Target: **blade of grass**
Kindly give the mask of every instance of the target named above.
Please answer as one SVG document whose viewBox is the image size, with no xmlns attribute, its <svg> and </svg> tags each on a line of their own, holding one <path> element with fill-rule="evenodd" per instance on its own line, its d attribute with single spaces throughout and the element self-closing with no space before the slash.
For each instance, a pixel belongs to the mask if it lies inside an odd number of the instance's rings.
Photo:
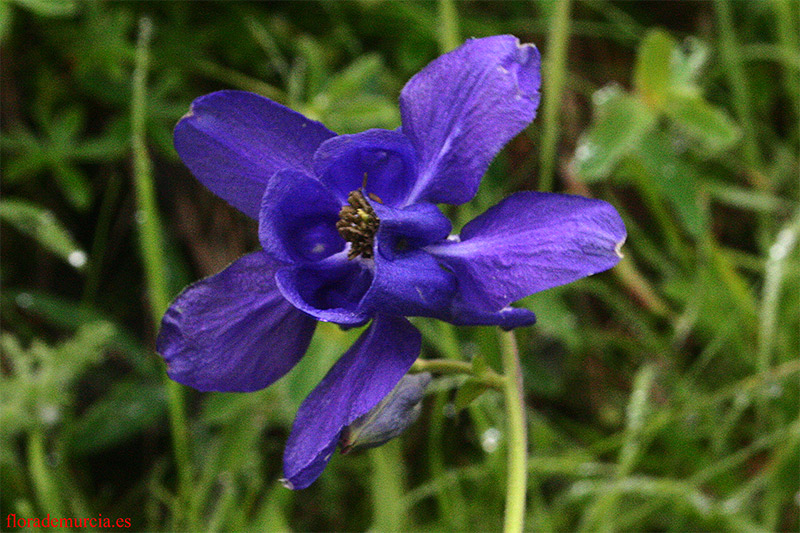
<svg viewBox="0 0 800 533">
<path fill-rule="evenodd" d="M 93 304 L 98 292 L 102 270 L 103 262 L 106 251 L 110 228 L 118 198 L 121 191 L 122 180 L 118 174 L 114 173 L 109 180 L 102 202 L 95 230 L 86 279 L 82 297 L 82 304 Z"/>
<path fill-rule="evenodd" d="M 716 0 L 715 5 L 716 24 L 719 35 L 719 44 L 721 58 L 732 94 L 734 106 L 738 121 L 744 132 L 743 146 L 745 162 L 749 166 L 756 169 L 763 168 L 756 134 L 754 117 L 750 104 L 748 81 L 741 61 L 742 55 L 737 42 L 729 0 Z"/>
</svg>

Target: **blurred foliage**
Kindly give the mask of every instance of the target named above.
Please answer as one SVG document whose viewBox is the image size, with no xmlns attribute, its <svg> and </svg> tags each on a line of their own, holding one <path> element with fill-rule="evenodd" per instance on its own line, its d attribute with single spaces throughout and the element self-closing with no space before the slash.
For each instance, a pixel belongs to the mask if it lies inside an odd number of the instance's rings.
<svg viewBox="0 0 800 533">
<path fill-rule="evenodd" d="M 115 2 L 56 0 L 16 0 L 0 3 L 2 298 L 0 452 L 3 516 L 130 516 L 135 530 L 495 530 L 501 526 L 504 488 L 504 419 L 501 395 L 467 379 L 435 378 L 420 420 L 399 440 L 369 452 L 338 456 L 314 486 L 296 494 L 279 486 L 282 448 L 298 405 L 358 333 L 322 324 L 301 364 L 272 388 L 251 394 L 200 394 L 186 389 L 192 488 L 188 501 L 179 501 L 163 368 L 155 353 L 141 257 L 134 238 L 143 220 L 134 203 L 130 118 L 138 20 L 147 16 L 153 26 L 147 89 L 146 132 L 163 226 L 170 293 L 257 247 L 254 224 L 203 189 L 180 163 L 171 145 L 172 128 L 194 98 L 217 89 L 234 88 L 261 93 L 345 133 L 400 125 L 396 98 L 404 82 L 458 37 L 511 33 L 540 46 L 547 62 L 553 2 L 477 2 L 436 3 L 369 0 L 345 2 Z M 607 199 L 619 209 L 630 232 L 624 259 L 615 270 L 522 301 L 539 315 L 539 324 L 518 333 L 525 369 L 530 443 L 528 528 L 532 530 L 798 530 L 800 320 L 800 8 L 793 0 L 699 3 L 580 1 L 572 4 L 564 89 L 558 114 L 557 190 Z M 458 227 L 514 190 L 535 189 L 542 124 L 534 122 L 493 163 L 475 200 L 450 212 Z M 418 319 L 424 338 L 423 356 L 470 360 L 476 369 L 498 368 L 498 340 L 491 328 L 460 328 Z"/>
</svg>

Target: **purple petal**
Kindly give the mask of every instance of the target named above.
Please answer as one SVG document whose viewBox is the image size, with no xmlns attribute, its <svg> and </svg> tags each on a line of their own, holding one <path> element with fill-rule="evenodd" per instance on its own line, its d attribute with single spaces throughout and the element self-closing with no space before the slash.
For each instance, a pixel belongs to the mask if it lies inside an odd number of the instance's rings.
<svg viewBox="0 0 800 533">
<path fill-rule="evenodd" d="M 378 404 L 395 386 L 410 368 L 419 353 L 421 342 L 421 335 L 405 318 L 380 315 L 334 366 L 300 406 L 284 454 L 284 472 L 287 486 L 294 489 L 301 489 L 310 485 L 323 471 L 336 447 L 343 429 Z"/>
<path fill-rule="evenodd" d="M 179 156 L 196 177 L 213 192 L 252 218 L 258 217 L 261 200 L 268 179 L 278 170 L 290 168 L 311 173 L 313 154 L 322 142 L 336 135 L 321 124 L 268 99 L 252 93 L 240 91 L 220 91 L 196 99 L 192 104 L 189 113 L 178 122 L 174 134 L 174 143 Z"/>
<path fill-rule="evenodd" d="M 341 206 L 327 188 L 317 180 L 303 173 L 293 170 L 283 170 L 278 172 L 270 179 L 263 197 L 259 221 L 259 237 L 264 250 L 280 261 L 295 262 L 318 261 L 341 251 L 345 246 L 345 242 L 335 227 Z"/>
<path fill-rule="evenodd" d="M 288 372 L 305 353 L 317 322 L 288 303 L 276 288 L 274 277 L 274 262 L 264 252 L 256 252 L 241 258 L 219 273 L 189 286 L 178 296 L 164 315 L 156 346 L 158 351 L 167 362 L 169 376 L 175 381 L 202 391 L 251 391 L 265 388 Z"/>
<path fill-rule="evenodd" d="M 451 305 L 456 289 L 456 281 L 453 275 L 442 268 L 434 257 L 421 249 L 409 252 L 397 253 L 390 259 L 378 254 L 375 259 L 375 277 L 361 304 L 362 308 L 370 312 L 407 316 L 423 316 L 436 317 Z"/>
<path fill-rule="evenodd" d="M 528 309 L 522 308 L 506 307 L 495 312 L 481 311 L 463 306 L 463 302 L 460 302 L 446 313 L 435 317 L 456 325 L 469 326 L 477 325 L 490 326 L 498 326 L 503 329 L 510 330 L 515 328 L 533 325 L 536 321 L 536 317 L 534 313 Z"/>
<path fill-rule="evenodd" d="M 352 326 L 362 325 L 368 321 L 371 316 L 363 311 L 360 304 L 372 281 L 373 273 L 359 260 L 347 260 L 343 253 L 316 263 L 292 265 L 279 270 L 276 275 L 277 285 L 284 297 L 294 306 L 319 320 Z"/>
<path fill-rule="evenodd" d="M 576 196 L 533 192 L 515 193 L 466 225 L 460 234 L 460 242 L 451 241 L 425 248 L 446 265 L 458 278 L 459 294 L 455 307 L 463 309 L 495 310 L 530 294 L 570 282 L 612 268 L 620 259 L 619 249 L 626 236 L 624 224 L 613 206 L 603 201 Z"/>
<path fill-rule="evenodd" d="M 421 200 L 437 203 L 459 204 L 470 200 L 476 193 L 479 183 L 489 164 L 502 147 L 533 120 L 539 102 L 540 66 L 539 52 L 532 44 L 521 45 L 516 37 L 505 35 L 467 41 L 457 49 L 436 59 L 407 83 L 400 95 L 402 131 L 411 141 L 420 162 L 418 181 L 405 202 L 414 203 Z"/>
<path fill-rule="evenodd" d="M 455 293 L 455 280 L 452 274 L 442 269 L 434 258 L 420 248 L 428 244 L 442 241 L 448 234 L 451 228 L 449 220 L 433 204 L 417 204 L 400 209 L 377 204 L 372 204 L 381 222 L 376 236 L 375 273 L 372 283 L 361 304 L 362 308 L 369 311 L 402 316 L 436 316 L 440 309 L 448 307 Z"/>
<path fill-rule="evenodd" d="M 416 178 L 416 155 L 410 142 L 403 134 L 395 131 L 375 129 L 356 134 L 337 136 L 323 143 L 314 156 L 314 168 L 321 181 L 337 194 L 344 204 L 349 193 L 363 187 L 366 179 L 365 191 L 374 195 L 387 205 L 398 205 L 405 199 L 412 187 Z"/>
<path fill-rule="evenodd" d="M 452 227 L 450 222 L 435 205 L 422 203 L 409 206 L 401 209 L 397 209 L 372 202 L 372 206 L 380 220 L 380 225 L 376 237 L 379 252 L 389 259 L 404 250 L 412 250 L 441 241 L 447 237 Z"/>
</svg>

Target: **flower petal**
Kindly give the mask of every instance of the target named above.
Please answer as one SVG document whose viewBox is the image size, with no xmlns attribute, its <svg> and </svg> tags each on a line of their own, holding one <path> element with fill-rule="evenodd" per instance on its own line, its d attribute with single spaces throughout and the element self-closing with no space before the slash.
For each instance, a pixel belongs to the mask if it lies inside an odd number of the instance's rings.
<svg viewBox="0 0 800 533">
<path fill-rule="evenodd" d="M 421 339 L 419 332 L 404 318 L 379 315 L 357 341 L 339 360 L 300 406 L 284 454 L 284 471 L 286 485 L 294 489 L 301 489 L 310 485 L 323 471 L 336 447 L 343 429 L 375 406 L 390 392 L 406 373 L 419 354 Z"/>
<path fill-rule="evenodd" d="M 416 177 L 416 155 L 410 142 L 402 133 L 388 130 L 373 129 L 358 134 L 342 135 L 330 139 L 322 144 L 315 154 L 313 164 L 316 175 L 345 203 L 350 192 L 363 187 L 368 194 L 375 195 L 386 205 L 399 205 L 406 197 L 414 184 Z"/>
<path fill-rule="evenodd" d="M 536 321 L 536 317 L 534 313 L 528 309 L 522 308 L 506 307 L 497 311 L 492 312 L 486 311 L 480 311 L 467 307 L 463 307 L 463 302 L 459 302 L 458 304 L 435 318 L 449 322 L 455 325 L 468 326 L 478 325 L 489 326 L 498 326 L 503 329 L 510 330 L 515 328 L 533 325 Z"/>
<path fill-rule="evenodd" d="M 460 242 L 451 241 L 425 248 L 444 263 L 457 276 L 459 288 L 455 309 L 495 310 L 530 294 L 563 284 L 612 268 L 621 258 L 619 249 L 626 236 L 624 224 L 613 206 L 603 201 L 568 195 L 520 191 L 488 210 L 465 226 L 460 234 Z"/>
<path fill-rule="evenodd" d="M 259 237 L 264 250 L 280 261 L 293 262 L 319 261 L 343 250 L 346 243 L 337 231 L 336 226 L 341 206 L 327 188 L 317 180 L 301 172 L 293 170 L 283 170 L 277 172 L 270 180 L 264 193 L 259 218 Z"/>
<path fill-rule="evenodd" d="M 376 237 L 378 252 L 390 259 L 403 250 L 412 250 L 441 241 L 447 237 L 452 227 L 450 222 L 435 205 L 423 203 L 414 204 L 401 209 L 397 209 L 372 202 L 372 206 L 380 220 L 380 224 Z"/>
<path fill-rule="evenodd" d="M 360 304 L 372 281 L 373 273 L 359 260 L 347 260 L 343 252 L 319 262 L 294 265 L 280 269 L 276 275 L 277 285 L 284 297 L 296 307 L 319 320 L 351 326 L 357 326 L 365 324 L 371 316 L 363 311 Z"/>
<path fill-rule="evenodd" d="M 456 291 L 456 279 L 451 273 L 444 270 L 433 256 L 421 250 L 395 254 L 390 260 L 379 253 L 375 258 L 375 275 L 371 285 L 361 303 L 361 309 L 368 313 L 382 313 L 405 316 L 420 316 L 437 317 L 450 306 Z"/>
<path fill-rule="evenodd" d="M 413 203 L 421 200 L 437 203 L 459 204 L 468 201 L 475 195 L 482 177 L 497 152 L 533 119 L 539 102 L 540 64 L 539 52 L 532 44 L 521 45 L 516 37 L 504 35 L 468 41 L 457 49 L 436 59 L 407 83 L 400 95 L 402 131 L 412 142 L 420 162 L 417 181 L 406 202 Z"/>
<path fill-rule="evenodd" d="M 202 391 L 251 391 L 265 388 L 288 372 L 305 353 L 316 325 L 315 320 L 286 301 L 276 287 L 274 279 L 274 262 L 264 252 L 256 252 L 241 258 L 219 273 L 189 286 L 178 296 L 164 315 L 156 346 L 158 352 L 166 359 L 169 377 L 178 382 Z"/>
<path fill-rule="evenodd" d="M 278 170 L 288 168 L 311 172 L 313 154 L 322 142 L 336 135 L 321 124 L 257 94 L 241 91 L 219 91 L 196 99 L 192 104 L 189 113 L 178 122 L 174 134 L 174 143 L 179 156 L 196 177 L 213 192 L 252 218 L 258 217 L 261 200 L 268 179 Z"/>
</svg>

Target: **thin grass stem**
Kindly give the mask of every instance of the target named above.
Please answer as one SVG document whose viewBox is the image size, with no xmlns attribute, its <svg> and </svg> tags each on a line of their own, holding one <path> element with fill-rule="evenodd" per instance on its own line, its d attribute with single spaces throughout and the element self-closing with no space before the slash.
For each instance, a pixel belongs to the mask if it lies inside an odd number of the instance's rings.
<svg viewBox="0 0 800 533">
<path fill-rule="evenodd" d="M 133 165 L 136 200 L 140 223 L 139 232 L 140 251 L 145 273 L 146 283 L 153 323 L 156 328 L 169 303 L 169 294 L 166 282 L 166 271 L 163 254 L 162 229 L 157 208 L 151 163 L 146 146 L 147 88 L 147 77 L 149 65 L 149 44 L 152 33 L 152 22 L 144 16 L 140 21 L 136 50 L 131 109 Z M 191 463 L 189 457 L 188 437 L 182 387 L 165 376 L 172 443 L 178 474 L 178 498 L 175 512 L 177 517 L 188 500 L 186 496 L 191 487 Z"/>
</svg>

